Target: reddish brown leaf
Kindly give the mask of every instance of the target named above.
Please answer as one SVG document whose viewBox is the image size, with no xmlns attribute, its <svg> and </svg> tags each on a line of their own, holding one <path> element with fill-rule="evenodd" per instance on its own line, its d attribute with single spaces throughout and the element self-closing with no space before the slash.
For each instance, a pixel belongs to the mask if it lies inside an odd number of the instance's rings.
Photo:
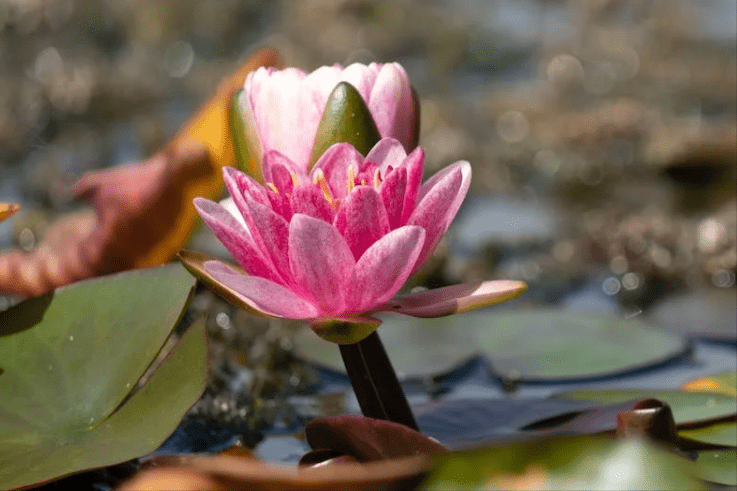
<svg viewBox="0 0 737 491">
<path fill-rule="evenodd" d="M 156 466 L 143 470 L 116 489 L 123 490 L 161 490 L 238 489 L 261 490 L 387 490 L 412 489 L 433 463 L 433 458 L 427 455 L 390 460 L 365 464 L 345 463 L 323 467 L 309 468 L 268 464 L 251 459 L 222 456 L 194 456 L 183 459 L 156 459 Z"/>
<path fill-rule="evenodd" d="M 232 96 L 242 85 L 247 73 L 260 66 L 280 64 L 278 54 L 271 49 L 262 49 L 256 53 L 220 86 L 213 97 L 186 123 L 178 135 L 154 156 L 142 163 L 88 174 L 73 186 L 72 194 L 89 202 L 95 210 L 73 215 L 52 225 L 44 242 L 35 250 L 29 253 L 18 250 L 3 251 L 0 255 L 0 291 L 25 296 L 40 295 L 60 286 L 82 279 L 132 268 L 147 267 L 168 261 L 186 242 L 199 219 L 191 201 L 199 195 L 216 200 L 222 192 L 223 184 L 219 169 L 226 165 L 236 165 L 229 125 L 228 111 Z"/>
</svg>

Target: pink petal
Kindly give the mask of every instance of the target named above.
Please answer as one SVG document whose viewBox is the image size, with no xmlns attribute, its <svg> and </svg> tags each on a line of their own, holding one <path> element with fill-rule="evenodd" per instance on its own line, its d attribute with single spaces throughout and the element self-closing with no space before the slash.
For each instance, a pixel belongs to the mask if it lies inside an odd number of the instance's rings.
<svg viewBox="0 0 737 491">
<path fill-rule="evenodd" d="M 375 64 L 368 66 L 358 63 L 353 63 L 342 71 L 341 76 L 341 80 L 347 82 L 356 88 L 359 93 L 367 104 L 378 73 L 378 71 Z"/>
<path fill-rule="evenodd" d="M 301 298 L 292 291 L 283 286 L 263 278 L 240 274 L 221 262 L 217 261 L 207 261 L 204 265 L 214 278 L 228 288 L 245 303 L 254 309 L 268 316 L 296 319 L 309 319 L 318 317 L 319 311 L 314 305 Z"/>
<path fill-rule="evenodd" d="M 391 63 L 383 65 L 377 77 L 368 101 L 368 106 L 373 116 L 379 132 L 383 136 L 397 136 L 395 130 L 400 102 L 405 91 L 403 85 L 409 86 L 405 71 L 398 65 Z"/>
<path fill-rule="evenodd" d="M 245 198 L 254 200 L 262 204 L 268 204 L 268 200 L 265 189 L 262 185 L 246 174 L 232 167 L 225 166 L 222 171 L 225 184 L 238 209 L 243 214 L 247 207 L 245 203 Z"/>
<path fill-rule="evenodd" d="M 333 222 L 336 213 L 335 209 L 327 200 L 322 190 L 310 183 L 297 186 L 293 188 L 292 194 L 289 199 L 292 211 L 295 214 L 299 213 L 319 219 L 329 223 Z"/>
<path fill-rule="evenodd" d="M 358 313 L 368 311 L 388 300 L 399 290 L 408 278 L 419 255 L 425 239 L 425 231 L 419 226 L 405 226 L 388 233 L 366 250 L 357 263 L 349 284 L 347 307 L 349 311 Z"/>
<path fill-rule="evenodd" d="M 422 179 L 424 170 L 424 161 L 425 155 L 423 147 L 416 147 L 404 160 L 401 166 L 406 169 L 407 175 L 407 182 L 404 194 L 404 199 L 402 215 L 400 222 L 402 224 L 407 223 L 416 206 L 420 187 L 422 183 Z"/>
<path fill-rule="evenodd" d="M 389 222 L 386 210 L 379 193 L 370 186 L 357 186 L 342 202 L 335 217 L 334 223 L 336 228 L 345 239 L 351 250 L 354 258 L 358 259 L 371 245 L 390 231 Z"/>
<path fill-rule="evenodd" d="M 402 83 L 402 92 L 398 105 L 394 123 L 393 136 L 402 142 L 407 152 L 409 152 L 416 147 L 419 134 L 420 105 L 416 95 L 409 81 L 406 73 L 403 67 L 397 63 L 393 63 L 397 69 Z"/>
<path fill-rule="evenodd" d="M 241 266 L 250 274 L 261 277 L 280 283 L 284 283 L 283 279 L 279 276 L 271 260 L 264 251 L 257 247 L 249 233 L 243 227 L 228 211 L 218 204 L 203 198 L 195 198 L 194 205 L 205 223 Z"/>
<path fill-rule="evenodd" d="M 389 166 L 396 168 L 400 165 L 407 155 L 401 143 L 395 139 L 390 137 L 385 137 L 378 141 L 366 156 L 365 161 L 372 163 L 379 167 L 383 176 Z"/>
<path fill-rule="evenodd" d="M 290 224 L 288 249 L 291 269 L 294 278 L 304 291 L 299 294 L 308 295 L 327 313 L 338 313 L 344 309 L 344 290 L 355 266 L 355 261 L 347 243 L 334 227 L 324 221 L 302 214 L 295 214 Z"/>
<path fill-rule="evenodd" d="M 291 193 L 292 180 L 291 173 L 293 173 L 300 178 L 306 177 L 299 167 L 287 157 L 277 150 L 270 150 L 264 155 L 263 162 L 263 168 L 264 182 L 269 183 L 273 183 L 280 190 L 286 193 Z"/>
<path fill-rule="evenodd" d="M 402 215 L 405 198 L 405 191 L 407 187 L 407 172 L 405 168 L 399 168 L 393 170 L 381 184 L 378 189 L 387 212 L 390 229 L 395 229 L 402 225 Z"/>
<path fill-rule="evenodd" d="M 276 193 L 270 190 L 267 193 L 271 208 L 288 222 L 291 220 L 293 213 L 291 206 L 289 197 L 288 197 L 283 193 Z"/>
<path fill-rule="evenodd" d="M 254 201 L 248 201 L 249 210 L 254 229 L 257 230 L 264 245 L 265 252 L 267 252 L 280 276 L 289 282 L 291 276 L 287 251 L 288 247 L 289 224 L 284 218 L 275 212 L 268 206 L 263 205 Z"/>
<path fill-rule="evenodd" d="M 440 317 L 488 306 L 506 301 L 517 297 L 527 290 L 527 286 L 524 282 L 508 280 L 498 280 L 469 284 L 455 285 L 417 293 L 396 296 L 380 309 L 418 317 Z"/>
<path fill-rule="evenodd" d="M 264 153 L 274 149 L 280 151 L 298 165 L 305 165 L 311 151 L 312 141 L 323 108 L 315 106 L 309 93 L 312 89 L 305 84 L 306 74 L 300 70 L 291 67 L 283 70 L 259 69 L 249 75 L 243 89 L 248 94 L 259 133 Z"/>
<path fill-rule="evenodd" d="M 415 271 L 427 259 L 442 238 L 456 214 L 468 189 L 470 182 L 471 169 L 469 162 L 459 162 L 439 172 L 440 178 L 433 177 L 420 188 L 417 206 L 408 220 L 408 224 L 422 226 L 428 234 L 421 254 L 415 267 Z"/>
<path fill-rule="evenodd" d="M 318 160 L 311 171 L 312 175 L 317 169 L 321 169 L 324 174 L 332 192 L 334 198 L 342 200 L 346 196 L 348 187 L 348 169 L 350 165 L 355 165 L 356 169 L 360 169 L 364 161 L 364 157 L 349 143 L 337 143 L 328 148 Z"/>
</svg>

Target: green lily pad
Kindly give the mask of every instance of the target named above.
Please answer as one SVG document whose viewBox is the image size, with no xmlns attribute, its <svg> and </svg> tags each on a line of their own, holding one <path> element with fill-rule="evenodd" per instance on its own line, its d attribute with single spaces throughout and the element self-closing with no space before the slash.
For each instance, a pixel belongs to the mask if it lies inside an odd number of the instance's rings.
<svg viewBox="0 0 737 491">
<path fill-rule="evenodd" d="M 620 442 L 615 439 L 599 437 L 580 437 L 576 438 L 559 438 L 511 444 L 491 448 L 457 452 L 442 458 L 422 484 L 421 489 L 648 489 L 704 489 L 705 485 L 696 478 L 697 470 L 692 462 L 638 440 Z"/>
<path fill-rule="evenodd" d="M 709 451 L 701 452 L 697 459 L 696 464 L 698 475 L 704 480 L 729 486 L 733 486 L 737 485 L 737 451 L 732 448 L 727 450 Z"/>
<path fill-rule="evenodd" d="M 619 373 L 656 364 L 683 354 L 687 350 L 686 340 L 634 319 L 628 320 L 579 312 L 552 310 L 527 311 L 516 313 L 498 313 L 491 309 L 432 319 L 422 319 L 390 315 L 383 316 L 384 323 L 378 331 L 397 372 L 412 375 L 438 374 L 481 351 L 489 357 L 496 372 L 501 376 L 512 379 L 556 381 Z M 337 347 L 330 347 L 310 333 L 299 333 L 297 342 L 300 352 L 307 358 L 332 368 L 342 370 L 342 361 Z"/>
<path fill-rule="evenodd" d="M 0 314 L 0 407 L 0 489 L 16 488 L 46 481 L 86 469 L 119 463 L 153 451 L 172 433 L 187 410 L 198 399 L 206 384 L 207 362 L 204 322 L 196 323 L 143 386 L 131 395 L 139 380 L 155 358 L 181 315 L 194 285 L 194 279 L 178 264 L 130 272 L 81 282 L 20 304 Z"/>
<path fill-rule="evenodd" d="M 733 421 L 731 422 L 719 423 L 703 427 L 684 429 L 679 431 L 679 436 L 688 438 L 709 444 L 737 447 L 737 423 Z"/>
<path fill-rule="evenodd" d="M 556 394 L 555 398 L 581 399 L 605 403 L 616 403 L 637 399 L 656 398 L 668 403 L 672 410 L 674 419 L 677 425 L 700 423 L 710 420 L 716 420 L 726 418 L 737 414 L 737 399 L 721 394 L 701 392 L 688 392 L 672 390 L 624 389 L 594 389 L 568 392 Z"/>
<path fill-rule="evenodd" d="M 720 393 L 732 396 L 737 398 L 737 372 L 730 371 L 710 376 L 698 378 L 690 381 L 682 385 L 681 389 L 688 391 Z"/>
</svg>

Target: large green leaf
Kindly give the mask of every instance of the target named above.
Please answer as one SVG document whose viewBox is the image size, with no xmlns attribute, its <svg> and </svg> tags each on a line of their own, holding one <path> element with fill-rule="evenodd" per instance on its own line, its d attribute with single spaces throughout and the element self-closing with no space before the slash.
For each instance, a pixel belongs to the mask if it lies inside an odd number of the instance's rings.
<svg viewBox="0 0 737 491">
<path fill-rule="evenodd" d="M 636 440 L 630 440 L 623 443 L 603 437 L 581 437 L 547 439 L 454 453 L 442 458 L 423 484 L 421 489 L 630 489 L 702 489 L 706 487 L 693 476 L 698 474 L 693 463 L 670 453 Z"/>
<path fill-rule="evenodd" d="M 433 319 L 418 319 L 409 317 L 388 315 L 381 318 L 385 321 L 378 331 L 397 371 L 408 375 L 422 375 L 441 372 L 480 351 L 488 355 L 496 372 L 504 377 L 525 380 L 560 380 L 618 373 L 659 363 L 684 353 L 687 348 L 684 339 L 634 319 L 629 320 L 586 313 L 555 310 L 528 311 L 516 313 L 496 313 L 492 309 Z M 337 348 L 307 332 L 298 334 L 297 344 L 303 356 L 334 369 L 342 369 L 342 361 Z"/>
<path fill-rule="evenodd" d="M 690 424 L 726 418 L 737 414 L 737 399 L 722 394 L 701 392 L 690 392 L 671 390 L 628 389 L 592 389 L 561 393 L 553 396 L 557 398 L 580 399 L 594 401 L 602 403 L 615 403 L 638 399 L 656 398 L 668 403 L 672 410 L 674 419 L 677 425 Z"/>
<path fill-rule="evenodd" d="M 143 455 L 155 449 L 176 427 L 184 413 L 198 398 L 206 384 L 206 341 L 203 321 L 194 326 L 143 387 L 127 398 L 160 350 L 181 315 L 195 280 L 178 264 L 163 267 L 136 271 L 81 282 L 40 298 L 30 300 L 0 314 L 1 333 L 6 334 L 0 338 L 0 490 L 46 481 L 85 469 L 113 464 Z"/>
<path fill-rule="evenodd" d="M 678 432 L 680 436 L 699 441 L 707 444 L 737 447 L 737 423 L 733 421 L 729 422 L 719 423 L 703 427 L 684 429 Z"/>
<path fill-rule="evenodd" d="M 733 448 L 728 450 L 706 451 L 700 453 L 696 462 L 698 474 L 703 479 L 709 481 L 731 486 L 737 485 L 737 452 Z"/>
</svg>

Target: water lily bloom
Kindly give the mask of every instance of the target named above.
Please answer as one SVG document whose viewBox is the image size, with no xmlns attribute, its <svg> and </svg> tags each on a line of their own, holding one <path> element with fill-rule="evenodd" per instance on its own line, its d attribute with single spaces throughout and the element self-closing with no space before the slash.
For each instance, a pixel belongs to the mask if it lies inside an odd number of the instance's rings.
<svg viewBox="0 0 737 491">
<path fill-rule="evenodd" d="M 419 117 L 414 94 L 405 71 L 398 63 L 376 64 L 365 65 L 356 63 L 344 68 L 339 65 L 322 67 L 309 74 L 297 68 L 276 69 L 272 68 L 260 68 L 248 75 L 238 102 L 248 132 L 253 136 L 251 144 L 257 148 L 252 149 L 260 163 L 271 150 L 279 151 L 305 172 L 317 156 L 310 162 L 317 130 L 331 92 L 341 82 L 347 82 L 357 90 L 370 112 L 380 137 L 392 137 L 401 142 L 407 152 L 416 147 Z"/>
<path fill-rule="evenodd" d="M 202 218 L 247 274 L 217 260 L 204 261 L 196 274 L 237 302 L 267 316 L 308 320 L 317 333 L 328 340 L 340 343 L 353 343 L 370 334 L 381 322 L 371 315 L 382 310 L 424 317 L 445 315 L 502 301 L 518 295 L 525 289 L 524 283 L 512 281 L 485 282 L 474 285 L 461 285 L 394 297 L 407 279 L 431 254 L 455 216 L 468 190 L 472 173 L 468 162 L 458 162 L 440 171 L 423 184 L 424 150 L 418 147 L 408 155 L 399 140 L 384 138 L 364 157 L 349 143 L 336 143 L 325 152 L 309 173 L 291 159 L 274 149 L 264 155 L 265 186 L 234 168 L 224 168 L 225 183 L 243 220 L 239 220 L 220 204 L 201 198 L 194 199 L 196 208 Z"/>
</svg>

